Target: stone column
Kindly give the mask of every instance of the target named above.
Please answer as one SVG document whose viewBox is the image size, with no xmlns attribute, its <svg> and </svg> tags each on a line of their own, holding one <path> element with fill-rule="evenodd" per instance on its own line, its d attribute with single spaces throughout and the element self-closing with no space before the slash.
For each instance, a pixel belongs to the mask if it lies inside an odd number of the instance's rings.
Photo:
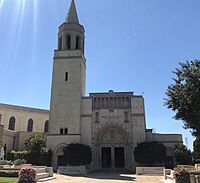
<svg viewBox="0 0 200 183">
<path fill-rule="evenodd" d="M 115 167 L 115 149 L 113 145 L 111 148 L 111 168 L 114 169 Z"/>
</svg>

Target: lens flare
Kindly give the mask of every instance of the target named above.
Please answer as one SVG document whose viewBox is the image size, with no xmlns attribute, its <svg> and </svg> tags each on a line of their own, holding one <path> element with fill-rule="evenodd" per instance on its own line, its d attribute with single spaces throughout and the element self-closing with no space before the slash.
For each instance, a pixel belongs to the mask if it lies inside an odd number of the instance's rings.
<svg viewBox="0 0 200 183">
<path fill-rule="evenodd" d="M 0 13 L 1 11 L 1 10 L 3 6 L 4 0 L 0 0 Z"/>
</svg>

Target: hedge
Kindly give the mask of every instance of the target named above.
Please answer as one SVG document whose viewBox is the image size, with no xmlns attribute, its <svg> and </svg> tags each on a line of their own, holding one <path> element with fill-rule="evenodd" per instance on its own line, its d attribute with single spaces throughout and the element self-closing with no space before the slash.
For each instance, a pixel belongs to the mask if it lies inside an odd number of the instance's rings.
<svg viewBox="0 0 200 183">
<path fill-rule="evenodd" d="M 19 171 L 13 170 L 0 170 L 0 177 L 18 177 L 18 175 Z"/>
<path fill-rule="evenodd" d="M 52 153 L 50 149 L 46 148 L 43 148 L 41 152 L 30 152 L 25 150 L 23 151 L 11 151 L 8 155 L 8 159 L 14 161 L 19 159 L 23 159 L 26 160 L 26 163 L 35 165 L 40 166 L 51 166 Z"/>
</svg>

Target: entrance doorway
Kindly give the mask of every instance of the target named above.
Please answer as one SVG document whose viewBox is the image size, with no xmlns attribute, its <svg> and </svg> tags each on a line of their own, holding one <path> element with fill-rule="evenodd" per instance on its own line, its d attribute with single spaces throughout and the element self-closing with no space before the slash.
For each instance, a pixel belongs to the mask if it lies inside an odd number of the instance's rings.
<svg viewBox="0 0 200 183">
<path fill-rule="evenodd" d="M 102 168 L 110 168 L 111 166 L 111 148 L 109 147 L 103 147 L 102 150 Z"/>
<path fill-rule="evenodd" d="M 124 156 L 124 147 L 116 147 L 114 148 L 115 154 L 115 168 L 124 168 L 125 167 Z"/>
<path fill-rule="evenodd" d="M 58 156 L 58 159 L 57 166 L 66 166 L 66 164 L 64 162 L 66 161 L 63 161 L 63 156 Z"/>
<path fill-rule="evenodd" d="M 116 168 L 118 169 L 125 168 L 125 158 L 124 147 L 102 147 L 101 150 L 101 154 L 102 168 Z"/>
</svg>

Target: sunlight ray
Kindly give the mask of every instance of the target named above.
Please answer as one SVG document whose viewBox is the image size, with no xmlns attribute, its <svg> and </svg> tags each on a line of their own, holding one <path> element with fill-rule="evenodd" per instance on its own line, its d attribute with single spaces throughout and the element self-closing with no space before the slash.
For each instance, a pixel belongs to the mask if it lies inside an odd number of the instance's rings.
<svg viewBox="0 0 200 183">
<path fill-rule="evenodd" d="M 36 56 L 36 50 L 37 34 L 37 14 L 38 16 L 37 8 L 38 2 L 39 1 L 35 0 L 33 2 L 34 4 L 33 5 L 34 9 L 33 14 L 33 26 L 32 41 L 32 49 L 31 53 L 32 51 L 30 58 L 30 68 L 29 72 L 31 76 L 32 75 L 33 77 L 34 73 L 33 75 L 34 70 L 34 66 L 36 59 L 35 60 Z M 27 86 L 30 88 L 31 88 L 31 85 Z"/>
<path fill-rule="evenodd" d="M 5 0 L 0 0 L 0 13 L 2 8 L 3 7 L 4 1 Z"/>
<path fill-rule="evenodd" d="M 12 65 L 10 65 L 10 70 L 11 72 L 14 68 L 15 70 L 15 65 L 17 64 L 17 60 L 16 57 L 18 52 L 20 41 L 22 34 L 22 28 L 24 19 L 24 15 L 26 0 L 22 0 L 17 2 L 20 2 L 17 14 L 18 14 L 17 19 L 16 21 L 18 26 L 17 27 L 15 35 L 16 35 L 15 38 L 15 43 L 13 49 L 12 61 Z"/>
</svg>

